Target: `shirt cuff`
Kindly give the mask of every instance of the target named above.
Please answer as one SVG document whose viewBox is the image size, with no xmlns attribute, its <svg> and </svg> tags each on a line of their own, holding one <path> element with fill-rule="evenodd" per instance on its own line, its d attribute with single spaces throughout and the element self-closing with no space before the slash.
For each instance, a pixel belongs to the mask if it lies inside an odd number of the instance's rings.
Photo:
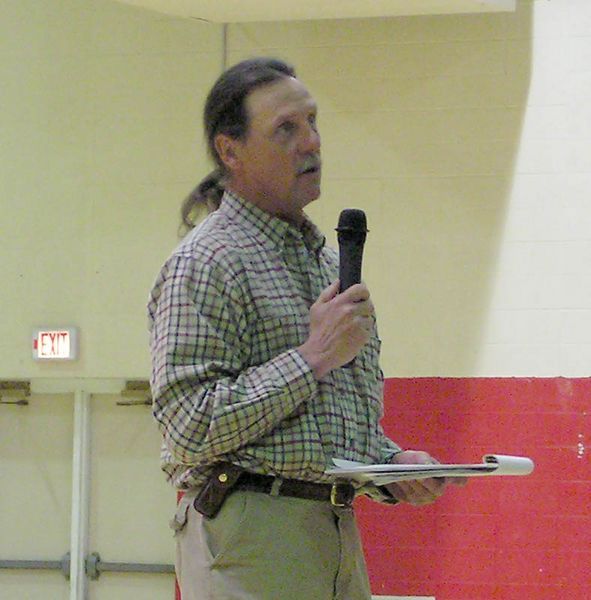
<svg viewBox="0 0 591 600">
<path fill-rule="evenodd" d="M 310 367 L 297 350 L 293 349 L 285 352 L 276 357 L 270 364 L 274 372 L 275 380 L 279 382 L 279 387 L 288 389 L 291 396 L 300 399 L 305 399 L 313 395 L 317 392 L 317 383 Z"/>
<path fill-rule="evenodd" d="M 390 464 L 394 456 L 404 451 L 404 450 L 392 441 L 388 439 L 387 441 L 389 445 L 386 447 L 382 448 L 381 463 L 379 464 Z"/>
</svg>

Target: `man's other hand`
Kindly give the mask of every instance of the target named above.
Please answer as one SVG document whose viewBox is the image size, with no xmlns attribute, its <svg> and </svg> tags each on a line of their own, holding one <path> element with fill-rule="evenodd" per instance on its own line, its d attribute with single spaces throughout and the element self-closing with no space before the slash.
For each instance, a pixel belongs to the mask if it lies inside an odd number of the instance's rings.
<svg viewBox="0 0 591 600">
<path fill-rule="evenodd" d="M 432 503 L 440 497 L 444 492 L 447 486 L 451 484 L 463 486 L 467 483 L 467 479 L 460 477 L 447 478 L 443 477 L 436 477 L 427 479 L 396 482 L 385 486 L 392 496 L 401 502 L 405 502 L 415 506 L 420 506 Z M 407 450 L 396 454 L 392 457 L 391 464 L 435 465 L 440 463 L 424 451 Z"/>
</svg>

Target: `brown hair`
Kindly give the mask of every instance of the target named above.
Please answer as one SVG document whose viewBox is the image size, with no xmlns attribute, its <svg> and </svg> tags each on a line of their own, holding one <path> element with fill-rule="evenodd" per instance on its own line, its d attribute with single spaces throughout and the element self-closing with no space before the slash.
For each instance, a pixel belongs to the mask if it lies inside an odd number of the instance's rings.
<svg viewBox="0 0 591 600">
<path fill-rule="evenodd" d="M 226 174 L 224 165 L 215 148 L 215 138 L 220 132 L 235 139 L 243 139 L 247 133 L 249 124 L 245 100 L 252 91 L 262 86 L 286 77 L 296 77 L 294 67 L 279 59 L 260 57 L 243 61 L 227 69 L 218 79 L 209 93 L 204 108 L 203 123 L 207 141 L 209 154 L 217 167 L 205 177 L 185 199 L 181 207 L 182 228 L 188 230 L 194 227 L 196 223 L 195 213 L 203 209 L 208 213 L 215 211 L 219 206 L 224 192 L 223 181 Z"/>
</svg>

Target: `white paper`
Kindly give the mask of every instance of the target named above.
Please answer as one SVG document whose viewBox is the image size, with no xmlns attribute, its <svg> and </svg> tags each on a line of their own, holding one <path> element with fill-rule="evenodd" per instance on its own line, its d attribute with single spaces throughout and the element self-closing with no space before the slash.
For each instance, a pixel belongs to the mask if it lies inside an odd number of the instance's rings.
<svg viewBox="0 0 591 600">
<path fill-rule="evenodd" d="M 397 464 L 375 464 L 371 465 L 339 459 L 333 459 L 335 467 L 325 472 L 337 479 L 347 479 L 356 481 L 363 484 L 371 482 L 377 485 L 386 485 L 393 482 L 405 480 L 415 480 L 436 477 L 467 477 L 496 475 L 497 476 L 521 476 L 528 475 L 534 470 L 534 462 L 529 458 L 525 457 L 491 454 L 483 456 L 483 462 L 476 464 L 445 464 L 413 465 Z"/>
</svg>

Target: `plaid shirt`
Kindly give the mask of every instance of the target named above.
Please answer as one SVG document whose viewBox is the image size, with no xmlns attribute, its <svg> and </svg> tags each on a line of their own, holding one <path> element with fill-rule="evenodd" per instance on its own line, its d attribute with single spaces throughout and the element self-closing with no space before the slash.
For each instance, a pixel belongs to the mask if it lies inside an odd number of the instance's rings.
<svg viewBox="0 0 591 600">
<path fill-rule="evenodd" d="M 151 333 L 153 412 L 163 437 L 162 466 L 170 481 L 180 489 L 200 488 L 214 463 L 227 460 L 254 472 L 318 482 L 330 481 L 324 473 L 334 457 L 367 462 L 387 462 L 400 448 L 386 438 L 381 428 L 383 377 L 378 365 L 380 342 L 376 333 L 350 366 L 335 369 L 317 383 L 310 368 L 295 348 L 308 338 L 310 308 L 322 290 L 338 277 L 338 254 L 325 246 L 325 238 L 308 219 L 299 229 L 226 192 L 220 207 L 184 239 L 163 267 L 152 291 L 148 307 Z"/>
</svg>

